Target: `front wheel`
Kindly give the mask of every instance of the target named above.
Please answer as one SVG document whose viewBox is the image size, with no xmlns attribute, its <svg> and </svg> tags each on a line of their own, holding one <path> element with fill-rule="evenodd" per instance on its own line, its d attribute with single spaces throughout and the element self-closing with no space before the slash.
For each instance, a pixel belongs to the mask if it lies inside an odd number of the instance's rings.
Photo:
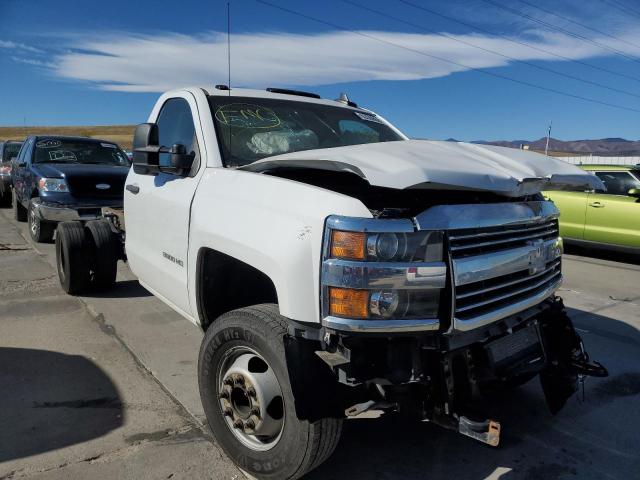
<svg viewBox="0 0 640 480">
<path fill-rule="evenodd" d="M 38 217 L 33 200 L 29 203 L 28 214 L 28 222 L 30 235 L 33 241 L 40 243 L 50 242 L 52 240 L 55 227 L 55 225 L 51 223 L 42 220 Z"/>
<path fill-rule="evenodd" d="M 291 369 L 310 368 L 305 362 L 294 361 L 287 365 L 284 342 L 287 332 L 286 319 L 280 315 L 276 305 L 259 305 L 229 312 L 216 319 L 206 333 L 200 351 L 198 368 L 200 395 L 209 424 L 217 441 L 238 466 L 258 479 L 296 479 L 319 465 L 332 454 L 340 438 L 342 418 L 328 416 L 306 420 L 298 418 L 293 392 L 296 386 L 291 383 L 306 375 L 289 374 Z M 314 374 L 309 370 L 306 376 Z"/>
<path fill-rule="evenodd" d="M 13 207 L 14 219 L 19 222 L 23 222 L 27 221 L 27 210 L 19 201 L 16 194 L 15 189 L 12 189 L 12 203 Z"/>
</svg>

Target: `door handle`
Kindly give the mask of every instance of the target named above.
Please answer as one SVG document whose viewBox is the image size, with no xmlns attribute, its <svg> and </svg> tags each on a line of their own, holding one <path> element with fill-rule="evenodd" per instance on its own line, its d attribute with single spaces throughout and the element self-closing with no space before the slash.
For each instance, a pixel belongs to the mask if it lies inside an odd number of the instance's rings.
<svg viewBox="0 0 640 480">
<path fill-rule="evenodd" d="M 126 188 L 126 190 L 134 194 L 138 194 L 140 190 L 139 186 L 137 185 L 131 184 L 127 184 L 125 188 Z"/>
<path fill-rule="evenodd" d="M 588 205 L 594 208 L 604 208 L 604 205 L 600 202 L 592 202 Z"/>
</svg>

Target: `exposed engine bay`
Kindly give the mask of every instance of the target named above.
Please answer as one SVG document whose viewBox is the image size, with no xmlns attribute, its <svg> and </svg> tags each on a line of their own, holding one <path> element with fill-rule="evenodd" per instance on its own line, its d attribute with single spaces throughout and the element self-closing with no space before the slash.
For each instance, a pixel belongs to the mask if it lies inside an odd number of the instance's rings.
<svg viewBox="0 0 640 480">
<path fill-rule="evenodd" d="M 508 197 L 487 191 L 463 190 L 437 190 L 412 188 L 406 189 L 399 189 L 375 186 L 371 185 L 368 181 L 353 173 L 332 171 L 310 168 L 287 168 L 283 167 L 264 172 L 267 174 L 319 187 L 359 199 L 371 212 L 374 218 L 410 218 L 432 206 L 446 204 L 450 205 L 463 204 L 521 202 L 544 199 L 540 193 L 519 197 Z"/>
</svg>

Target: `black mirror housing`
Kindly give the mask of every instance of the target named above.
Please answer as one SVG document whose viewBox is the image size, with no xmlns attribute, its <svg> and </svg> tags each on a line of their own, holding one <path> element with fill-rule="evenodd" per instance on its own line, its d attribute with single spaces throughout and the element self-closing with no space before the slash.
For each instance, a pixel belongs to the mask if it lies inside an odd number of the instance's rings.
<svg viewBox="0 0 640 480">
<path fill-rule="evenodd" d="M 640 188 L 633 188 L 629 190 L 627 194 L 632 197 L 640 198 Z"/>
<path fill-rule="evenodd" d="M 137 125 L 134 133 L 132 149 L 133 153 L 133 157 L 132 162 L 136 173 L 141 173 L 149 167 L 157 167 L 159 163 L 159 156 L 158 151 L 150 147 L 158 147 L 159 139 L 157 123 L 144 123 Z"/>
<path fill-rule="evenodd" d="M 137 126 L 134 134 L 133 143 L 133 167 L 135 172 L 139 174 L 146 174 L 155 175 L 161 172 L 182 176 L 188 174 L 195 158 L 195 153 L 187 153 L 185 145 L 179 144 L 175 144 L 170 148 L 159 145 L 159 134 L 158 125 L 154 123 L 144 123 Z M 169 165 L 160 165 L 160 153 L 165 153 L 169 154 Z"/>
</svg>

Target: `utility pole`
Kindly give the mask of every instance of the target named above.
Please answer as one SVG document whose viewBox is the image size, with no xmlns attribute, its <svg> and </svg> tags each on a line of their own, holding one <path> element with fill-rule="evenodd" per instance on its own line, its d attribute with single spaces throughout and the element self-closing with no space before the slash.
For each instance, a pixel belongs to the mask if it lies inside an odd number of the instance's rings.
<svg viewBox="0 0 640 480">
<path fill-rule="evenodd" d="M 548 132 L 546 140 L 545 152 L 545 156 L 548 156 L 548 150 L 550 137 L 551 133 L 552 126 L 552 122 L 551 120 L 548 128 Z"/>
</svg>

